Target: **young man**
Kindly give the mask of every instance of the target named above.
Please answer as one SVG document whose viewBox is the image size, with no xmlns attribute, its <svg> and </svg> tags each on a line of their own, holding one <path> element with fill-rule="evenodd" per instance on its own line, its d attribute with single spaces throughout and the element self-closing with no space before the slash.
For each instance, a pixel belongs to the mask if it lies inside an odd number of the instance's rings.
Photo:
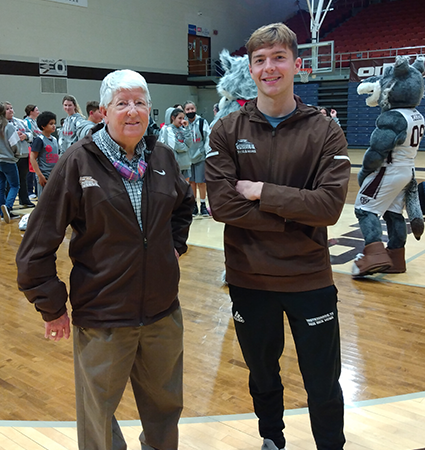
<svg viewBox="0 0 425 450">
<path fill-rule="evenodd" d="M 190 183 L 196 199 L 197 189 L 199 190 L 200 202 L 200 207 L 199 211 L 196 203 L 195 205 L 193 213 L 194 218 L 199 213 L 204 217 L 209 217 L 210 215 L 206 206 L 206 194 L 205 171 L 205 162 L 206 152 L 209 147 L 208 143 L 210 130 L 208 122 L 200 116 L 196 114 L 196 105 L 191 101 L 189 101 L 184 104 L 184 111 L 189 123 L 188 127 L 192 134 L 193 139 L 193 143 L 189 150 L 191 161 L 191 172 Z"/>
<path fill-rule="evenodd" d="M 94 126 L 102 121 L 104 117 L 103 113 L 99 110 L 99 102 L 95 101 L 89 101 L 86 105 L 86 109 L 88 120 L 83 120 L 78 123 L 76 132 L 78 140 L 79 140 L 86 136 L 88 133 Z"/>
<path fill-rule="evenodd" d="M 34 139 L 30 158 L 32 166 L 36 174 L 37 182 L 37 193 L 39 200 L 53 168 L 59 160 L 59 152 L 57 139 L 52 135 L 56 128 L 56 115 L 49 111 L 43 111 L 37 118 L 37 126 L 43 132 Z"/>
<path fill-rule="evenodd" d="M 247 43 L 251 75 L 258 88 L 258 97 L 244 105 L 241 109 L 219 120 L 210 134 L 210 150 L 206 160 L 206 177 L 210 204 L 214 218 L 226 224 L 225 232 L 226 276 L 233 305 L 234 323 L 243 354 L 250 371 L 249 386 L 259 424 L 259 432 L 264 439 L 262 450 L 279 450 L 285 448 L 286 442 L 283 433 L 283 388 L 280 376 L 279 360 L 284 348 L 283 312 L 287 315 L 297 350 L 299 365 L 306 390 L 313 434 L 318 450 L 342 450 L 345 441 L 343 430 L 343 399 L 339 381 L 341 367 L 337 299 L 337 291 L 333 283 L 327 240 L 327 227 L 338 220 L 346 197 L 350 168 L 345 137 L 334 121 L 325 117 L 315 108 L 306 106 L 293 92 L 294 75 L 300 70 L 301 60 L 297 56 L 296 35 L 282 23 L 268 25 L 256 30 Z"/>
</svg>

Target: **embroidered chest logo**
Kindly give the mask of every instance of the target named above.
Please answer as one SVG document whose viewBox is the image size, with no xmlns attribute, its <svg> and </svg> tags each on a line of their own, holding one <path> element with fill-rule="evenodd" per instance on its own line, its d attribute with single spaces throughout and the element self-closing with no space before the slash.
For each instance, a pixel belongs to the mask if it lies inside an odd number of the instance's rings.
<svg viewBox="0 0 425 450">
<path fill-rule="evenodd" d="M 244 153 L 256 153 L 256 149 L 254 144 L 249 141 L 245 139 L 239 139 L 236 143 L 235 145 L 237 153 L 241 154 Z"/>
<path fill-rule="evenodd" d="M 97 181 L 93 177 L 89 176 L 84 176 L 79 178 L 79 182 L 81 186 L 83 189 L 91 187 L 100 187 Z"/>
</svg>

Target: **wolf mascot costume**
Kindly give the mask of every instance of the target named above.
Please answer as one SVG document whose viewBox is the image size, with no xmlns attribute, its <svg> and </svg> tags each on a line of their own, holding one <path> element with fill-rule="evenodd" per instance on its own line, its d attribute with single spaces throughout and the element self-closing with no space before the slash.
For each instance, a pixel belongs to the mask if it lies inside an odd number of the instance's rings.
<svg viewBox="0 0 425 450">
<path fill-rule="evenodd" d="M 217 86 L 217 91 L 221 97 L 219 104 L 219 110 L 210 126 L 212 128 L 217 121 L 231 113 L 238 110 L 248 101 L 257 97 L 257 88 L 250 74 L 249 67 L 249 62 L 248 55 L 232 57 L 227 49 L 223 49 L 220 54 L 220 60 L 224 73 Z M 223 283 L 226 283 L 225 278 L 225 270 L 221 277 Z"/>
<path fill-rule="evenodd" d="M 405 256 L 405 245 L 407 237 L 407 230 L 402 211 L 405 205 L 413 233 L 418 241 L 425 228 L 418 198 L 417 185 L 414 175 L 414 162 L 421 139 L 424 133 L 424 117 L 414 108 L 419 105 L 424 93 L 424 59 L 417 58 L 413 65 L 409 65 L 409 57 L 398 57 L 394 65 L 386 68 L 382 76 L 377 76 L 366 79 L 358 87 L 358 94 L 370 94 L 366 101 L 368 106 L 379 106 L 382 110 L 376 121 L 376 127 L 370 138 L 370 146 L 364 156 L 362 167 L 358 175 L 360 189 L 355 202 L 355 213 L 365 240 L 364 254 L 359 254 L 353 264 L 352 275 L 357 278 L 377 272 L 384 273 L 402 273 L 406 271 Z M 388 237 L 387 248 L 383 246 L 380 216 L 386 221 Z"/>
<path fill-rule="evenodd" d="M 249 70 L 249 65 L 248 54 L 241 57 L 237 56 L 233 57 L 229 54 L 228 50 L 224 49 L 220 54 L 220 60 L 224 73 L 217 86 L 217 91 L 221 97 L 219 104 L 219 110 L 211 124 L 211 129 L 217 120 L 231 113 L 240 109 L 247 101 L 257 97 L 257 88 L 251 77 Z"/>
</svg>

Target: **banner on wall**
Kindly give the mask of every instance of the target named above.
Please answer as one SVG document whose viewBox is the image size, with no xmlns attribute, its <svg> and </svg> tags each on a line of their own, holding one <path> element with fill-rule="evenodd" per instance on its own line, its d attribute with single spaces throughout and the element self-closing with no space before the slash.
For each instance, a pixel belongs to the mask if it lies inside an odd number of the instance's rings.
<svg viewBox="0 0 425 450">
<path fill-rule="evenodd" d="M 210 30 L 204 27 L 200 27 L 192 24 L 189 24 L 188 27 L 188 34 L 190 35 L 194 35 L 208 37 L 210 34 Z"/>
<path fill-rule="evenodd" d="M 88 0 L 46 0 L 49 1 L 66 4 L 75 6 L 88 7 Z"/>
<path fill-rule="evenodd" d="M 207 28 L 203 27 L 198 27 L 197 30 L 197 35 L 199 36 L 208 37 L 210 34 L 209 30 Z"/>
<path fill-rule="evenodd" d="M 369 77 L 382 75 L 384 70 L 388 66 L 392 66 L 395 61 L 395 57 L 391 57 L 387 58 L 376 59 L 358 60 L 352 60 L 350 64 L 350 81 L 359 82 Z"/>
<path fill-rule="evenodd" d="M 65 60 L 59 59 L 55 59 L 39 58 L 39 74 L 43 76 L 67 76 L 67 64 Z"/>
</svg>

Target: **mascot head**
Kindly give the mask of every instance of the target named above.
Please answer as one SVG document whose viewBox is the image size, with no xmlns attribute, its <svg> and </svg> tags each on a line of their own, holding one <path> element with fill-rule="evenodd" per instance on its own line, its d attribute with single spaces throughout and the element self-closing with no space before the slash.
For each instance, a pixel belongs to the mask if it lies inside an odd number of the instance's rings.
<svg viewBox="0 0 425 450">
<path fill-rule="evenodd" d="M 224 49 L 220 54 L 220 59 L 224 73 L 217 86 L 217 90 L 220 95 L 231 101 L 240 99 L 249 100 L 255 98 L 257 95 L 257 88 L 251 77 L 249 70 L 249 64 L 248 55 L 231 57 L 227 49 Z"/>
<path fill-rule="evenodd" d="M 249 60 L 247 54 L 242 57 L 238 56 L 231 57 L 228 50 L 224 49 L 220 54 L 220 60 L 224 73 L 217 86 L 217 90 L 221 98 L 219 105 L 219 110 L 214 120 L 211 124 L 212 127 L 217 120 L 231 113 L 240 109 L 245 102 L 254 98 L 257 96 L 257 88 L 251 77 L 249 70 Z"/>
<path fill-rule="evenodd" d="M 397 108 L 413 108 L 419 105 L 424 94 L 424 82 L 423 75 L 425 71 L 423 58 L 419 56 L 412 65 L 409 65 L 409 57 L 402 56 L 398 56 L 394 65 L 386 68 L 382 76 L 374 76 L 366 79 L 358 86 L 357 91 L 360 94 L 368 94 L 369 96 L 366 100 L 367 106 L 379 106 L 382 111 L 386 111 Z"/>
</svg>

